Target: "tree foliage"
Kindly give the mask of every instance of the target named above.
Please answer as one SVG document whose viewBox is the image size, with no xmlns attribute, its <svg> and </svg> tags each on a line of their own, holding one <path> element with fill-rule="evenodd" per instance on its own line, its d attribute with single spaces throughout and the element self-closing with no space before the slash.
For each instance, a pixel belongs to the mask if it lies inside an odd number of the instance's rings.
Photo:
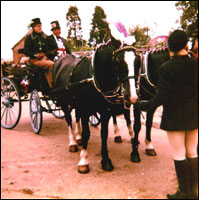
<svg viewBox="0 0 199 200">
<path fill-rule="evenodd" d="M 150 30 L 150 28 L 148 26 L 142 27 L 139 25 L 137 25 L 129 29 L 129 35 L 131 35 L 135 37 L 136 42 L 133 44 L 136 46 L 140 46 L 147 45 L 148 43 L 151 39 L 151 38 L 148 34 L 148 33 Z"/>
<path fill-rule="evenodd" d="M 188 37 L 196 39 L 198 36 L 198 1 L 179 1 L 175 4 L 177 9 L 178 10 L 182 10 L 182 15 L 180 19 L 181 28 L 187 33 Z"/>
<path fill-rule="evenodd" d="M 67 35 L 68 41 L 71 41 L 71 44 L 75 45 L 75 47 L 81 46 L 82 42 L 82 33 L 81 20 L 78 13 L 78 8 L 75 6 L 70 6 L 67 13 L 66 12 L 66 16 L 68 31 L 68 37 Z"/>
<path fill-rule="evenodd" d="M 104 11 L 100 6 L 96 6 L 95 9 L 95 11 L 93 15 L 92 24 L 91 22 L 92 28 L 90 32 L 89 45 L 94 47 L 98 44 L 101 43 L 106 35 L 106 33 L 110 32 L 109 28 L 107 23 L 102 20 L 106 18 L 106 15 Z"/>
</svg>

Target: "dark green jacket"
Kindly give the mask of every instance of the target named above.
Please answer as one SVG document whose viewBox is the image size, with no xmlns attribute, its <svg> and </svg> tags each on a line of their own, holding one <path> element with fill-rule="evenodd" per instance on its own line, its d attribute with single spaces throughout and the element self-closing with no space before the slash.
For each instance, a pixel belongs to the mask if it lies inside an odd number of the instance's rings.
<svg viewBox="0 0 199 200">
<path fill-rule="evenodd" d="M 158 106 L 163 105 L 163 110 L 161 124 L 160 128 L 165 130 L 172 131 L 180 131 L 198 129 L 198 64 L 196 60 L 191 58 L 188 56 L 178 56 L 174 57 L 165 63 L 160 67 L 159 76 L 158 90 L 157 94 L 153 99 L 146 103 L 142 104 L 140 109 L 145 110 L 155 110 Z"/>
<path fill-rule="evenodd" d="M 24 45 L 24 54 L 28 56 L 32 59 L 35 59 L 35 56 L 33 56 L 37 53 L 41 53 L 42 52 L 46 54 L 48 54 L 49 50 L 48 49 L 46 38 L 46 36 L 43 32 L 40 34 L 37 33 L 33 31 L 33 32 L 26 37 Z"/>
</svg>

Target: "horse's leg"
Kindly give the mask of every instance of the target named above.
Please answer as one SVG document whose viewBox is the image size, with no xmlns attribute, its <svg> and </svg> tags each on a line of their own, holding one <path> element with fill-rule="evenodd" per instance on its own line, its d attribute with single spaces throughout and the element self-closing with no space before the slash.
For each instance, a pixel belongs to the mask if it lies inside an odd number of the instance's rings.
<svg viewBox="0 0 199 200">
<path fill-rule="evenodd" d="M 110 117 L 107 113 L 103 113 L 102 115 L 101 113 L 101 132 L 102 144 L 101 148 L 102 162 L 101 160 L 102 167 L 104 170 L 109 171 L 113 170 L 113 166 L 111 161 L 108 155 L 107 141 L 108 137 L 108 124 Z"/>
<path fill-rule="evenodd" d="M 78 145 L 81 146 L 82 146 L 82 131 L 80 119 L 80 115 L 78 110 L 76 108 L 75 110 L 76 124 L 76 130 L 75 128 L 76 132 L 75 135 L 76 133 L 76 140 Z"/>
<path fill-rule="evenodd" d="M 101 134 L 102 144 L 101 148 L 102 162 L 101 160 L 102 169 L 106 171 L 112 171 L 114 167 L 113 166 L 111 161 L 108 155 L 107 141 L 108 137 L 108 125 L 110 117 L 108 113 L 104 113 L 102 114 L 101 115 Z"/>
<path fill-rule="evenodd" d="M 114 142 L 117 143 L 122 143 L 122 139 L 119 133 L 119 129 L 117 123 L 117 119 L 115 114 L 112 115 L 113 120 L 114 134 Z"/>
<path fill-rule="evenodd" d="M 133 139 L 131 139 L 132 147 L 133 150 L 131 154 L 131 161 L 134 162 L 140 162 L 140 157 L 138 152 L 138 148 L 139 142 L 138 138 L 141 127 L 140 111 L 134 108 L 133 110 L 134 114 L 134 131 L 135 135 Z"/>
<path fill-rule="evenodd" d="M 78 147 L 76 142 L 75 137 L 74 131 L 72 125 L 72 120 L 71 113 L 66 109 L 63 110 L 62 108 L 63 112 L 64 110 L 65 115 L 65 119 L 68 124 L 69 136 L 69 151 L 72 152 L 76 152 L 78 151 Z"/>
<path fill-rule="evenodd" d="M 131 139 L 135 138 L 134 137 L 134 133 L 131 123 L 130 114 L 130 110 L 126 109 L 124 109 L 124 116 L 126 121 L 126 125 L 127 125 L 129 132 L 130 137 L 131 135 Z"/>
<path fill-rule="evenodd" d="M 151 111 L 147 112 L 146 121 L 146 137 L 145 141 L 146 147 L 145 151 L 147 155 L 151 156 L 155 156 L 158 154 L 156 153 L 151 141 L 151 131 L 153 120 L 153 118 L 155 110 L 153 111 Z"/>
<path fill-rule="evenodd" d="M 88 154 L 87 149 L 88 141 L 90 137 L 90 131 L 88 122 L 89 120 L 89 116 L 85 115 L 83 115 L 82 117 L 81 115 L 82 129 L 82 137 L 83 147 L 80 154 L 80 160 L 78 164 L 78 172 L 81 173 L 87 173 L 91 170 L 89 169 Z"/>
</svg>

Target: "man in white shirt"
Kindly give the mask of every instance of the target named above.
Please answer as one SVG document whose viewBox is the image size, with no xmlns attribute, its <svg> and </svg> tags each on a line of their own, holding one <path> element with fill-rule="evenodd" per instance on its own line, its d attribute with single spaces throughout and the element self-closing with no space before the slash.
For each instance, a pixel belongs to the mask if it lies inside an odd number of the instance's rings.
<svg viewBox="0 0 199 200">
<path fill-rule="evenodd" d="M 52 26 L 51 32 L 52 30 L 53 34 L 47 37 L 47 40 L 48 48 L 50 51 L 49 55 L 48 53 L 48 58 L 52 59 L 50 60 L 55 60 L 61 57 L 66 55 L 67 54 L 71 54 L 70 50 L 69 49 L 66 44 L 66 40 L 64 38 L 60 37 L 61 33 L 61 29 L 58 21 L 55 21 L 51 22 L 51 28 Z"/>
</svg>

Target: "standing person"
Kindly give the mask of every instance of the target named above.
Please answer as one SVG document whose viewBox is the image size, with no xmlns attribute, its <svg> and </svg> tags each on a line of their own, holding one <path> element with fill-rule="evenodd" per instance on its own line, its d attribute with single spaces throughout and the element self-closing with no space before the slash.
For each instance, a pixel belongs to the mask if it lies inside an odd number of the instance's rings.
<svg viewBox="0 0 199 200">
<path fill-rule="evenodd" d="M 168 44 L 169 46 L 171 59 L 165 63 L 160 68 L 158 90 L 157 94 L 150 102 L 136 103 L 135 106 L 141 110 L 155 110 L 158 106 L 163 105 L 163 113 L 160 128 L 167 131 L 169 141 L 172 149 L 176 173 L 178 181 L 178 191 L 174 194 L 167 194 L 168 199 L 198 199 L 198 157 L 197 153 L 198 135 L 198 68 L 196 59 L 193 59 L 188 56 L 188 44 L 187 46 L 188 38 L 186 33 L 180 30 L 176 30 L 168 37 Z"/>
<path fill-rule="evenodd" d="M 49 59 L 53 60 L 58 59 L 58 58 L 66 55 L 67 54 L 71 54 L 70 50 L 69 49 L 66 44 L 66 40 L 64 38 L 60 37 L 61 33 L 61 29 L 58 21 L 55 21 L 51 22 L 51 28 L 52 26 L 51 32 L 52 30 L 53 34 L 47 37 L 47 42 L 50 53 L 51 52 L 48 56 Z"/>
<path fill-rule="evenodd" d="M 46 39 L 46 35 L 42 32 L 42 25 L 40 19 L 41 18 L 33 18 L 30 25 L 33 30 L 33 32 L 26 37 L 24 45 L 24 54 L 30 57 L 30 63 L 35 65 L 43 69 L 47 80 L 50 87 L 52 88 L 52 71 L 54 63 L 54 62 L 48 59 L 46 55 L 47 55 L 49 51 L 47 45 Z"/>
</svg>

